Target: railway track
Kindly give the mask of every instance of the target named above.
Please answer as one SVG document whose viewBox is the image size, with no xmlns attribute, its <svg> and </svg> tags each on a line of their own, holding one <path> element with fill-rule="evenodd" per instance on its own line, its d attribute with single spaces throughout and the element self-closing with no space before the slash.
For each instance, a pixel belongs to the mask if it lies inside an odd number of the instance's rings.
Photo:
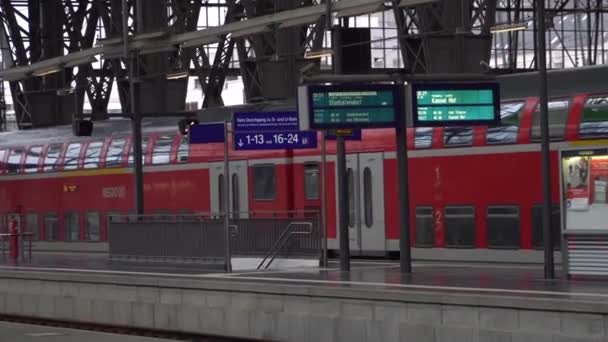
<svg viewBox="0 0 608 342">
<path fill-rule="evenodd" d="M 92 323 L 57 320 L 22 316 L 8 315 L 1 314 L 0 321 L 6 322 L 26 324 L 59 328 L 73 329 L 96 332 L 126 335 L 182 341 L 201 342 L 225 342 L 232 341 L 241 342 L 264 341 L 262 340 L 237 338 L 192 333 L 188 333 L 177 331 L 150 329 Z"/>
</svg>

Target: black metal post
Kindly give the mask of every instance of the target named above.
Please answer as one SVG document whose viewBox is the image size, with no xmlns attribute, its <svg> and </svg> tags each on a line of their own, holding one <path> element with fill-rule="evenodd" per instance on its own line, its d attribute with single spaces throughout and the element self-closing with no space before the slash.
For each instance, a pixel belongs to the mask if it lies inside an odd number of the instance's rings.
<svg viewBox="0 0 608 342">
<path fill-rule="evenodd" d="M 546 279 L 554 279 L 554 271 L 553 245 L 551 223 L 551 186 L 549 133 L 548 112 L 548 99 L 547 80 L 546 57 L 546 49 L 545 0 L 536 1 L 537 5 L 537 30 L 538 38 L 537 65 L 540 77 L 539 93 L 540 103 L 541 145 L 542 173 L 542 191 L 543 195 L 542 218 L 542 223 L 544 254 L 544 275 Z"/>
<path fill-rule="evenodd" d="M 122 0 L 122 14 L 123 44 L 125 65 L 128 65 L 129 91 L 129 98 L 130 110 L 132 113 L 132 133 L 133 139 L 132 143 L 134 163 L 134 189 L 135 207 L 137 215 L 144 215 L 144 200 L 143 177 L 142 147 L 141 114 L 137 105 L 136 91 L 135 72 L 137 65 L 137 57 L 136 53 L 131 54 L 128 48 L 128 20 L 129 14 L 128 9 L 127 0 Z"/>
<path fill-rule="evenodd" d="M 408 115 L 400 117 L 396 129 L 397 162 L 398 194 L 400 239 L 399 243 L 400 251 L 400 270 L 404 273 L 411 273 L 412 269 L 411 260 L 411 248 L 409 221 L 410 221 L 409 195 L 408 178 L 408 163 L 407 140 L 407 123 L 406 119 Z M 405 105 L 409 107 L 410 100 L 406 98 Z M 402 95 L 406 96 L 411 92 L 407 91 Z M 409 109 L 405 109 L 407 114 Z"/>
<path fill-rule="evenodd" d="M 350 253 L 348 223 L 349 214 L 348 201 L 348 188 L 346 176 L 346 167 L 345 144 L 344 137 L 337 135 L 336 140 L 337 176 L 339 230 L 340 268 L 343 271 L 350 271 Z M 342 74 L 342 55 L 340 31 L 339 25 L 332 27 L 332 45 L 334 52 L 334 56 L 333 60 L 334 66 L 334 74 Z"/>
</svg>

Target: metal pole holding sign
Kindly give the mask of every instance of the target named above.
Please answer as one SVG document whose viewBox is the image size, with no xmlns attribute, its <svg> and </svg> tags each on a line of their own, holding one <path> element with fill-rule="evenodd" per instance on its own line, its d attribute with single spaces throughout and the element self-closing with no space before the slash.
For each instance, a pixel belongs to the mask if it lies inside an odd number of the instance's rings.
<svg viewBox="0 0 608 342">
<path fill-rule="evenodd" d="M 399 243 L 400 249 L 400 270 L 404 273 L 412 273 L 411 256 L 411 251 L 410 230 L 409 226 L 410 220 L 408 173 L 407 129 L 407 119 L 408 115 L 404 117 L 402 115 L 397 122 L 396 131 L 397 160 L 398 196 L 400 239 Z M 412 110 L 411 103 L 411 87 L 408 85 L 406 89 L 405 99 L 406 113 Z"/>
<path fill-rule="evenodd" d="M 340 266 L 341 271 L 350 271 L 350 253 L 348 223 L 349 214 L 348 201 L 348 195 L 346 173 L 345 140 L 343 136 L 338 135 L 336 138 L 337 177 L 338 201 L 339 232 Z M 342 55 L 340 31 L 339 25 L 332 28 L 332 34 L 334 54 L 333 62 L 334 64 L 334 74 L 342 74 Z"/>
<path fill-rule="evenodd" d="M 322 237 L 322 255 L 321 266 L 328 267 L 328 248 L 327 241 L 328 237 L 327 235 L 326 212 L 326 207 L 327 203 L 326 198 L 326 130 L 321 131 L 322 136 L 321 155 L 321 215 Z"/>
<path fill-rule="evenodd" d="M 229 217 L 230 212 L 229 177 L 230 173 L 229 166 L 229 160 L 228 121 L 224 121 L 224 181 L 222 185 L 224 189 L 224 199 L 223 197 L 224 205 L 223 215 L 224 221 L 225 247 L 225 269 L 228 273 L 232 272 L 231 257 L 231 240 Z"/>
<path fill-rule="evenodd" d="M 548 113 L 548 99 L 547 80 L 546 57 L 546 51 L 545 0 L 536 1 L 537 11 L 537 35 L 538 45 L 537 60 L 540 79 L 540 83 L 539 87 L 541 139 L 542 187 L 543 198 L 542 213 L 542 223 L 544 254 L 544 274 L 545 278 L 550 279 L 554 278 L 554 269 L 553 246 L 551 223 L 551 188 L 549 132 Z"/>
</svg>

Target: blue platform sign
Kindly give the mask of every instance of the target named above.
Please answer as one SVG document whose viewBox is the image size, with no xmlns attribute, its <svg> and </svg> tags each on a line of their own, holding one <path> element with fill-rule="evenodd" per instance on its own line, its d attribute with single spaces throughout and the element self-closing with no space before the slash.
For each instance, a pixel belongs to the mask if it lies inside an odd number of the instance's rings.
<svg viewBox="0 0 608 342">
<path fill-rule="evenodd" d="M 262 150 L 285 149 L 296 149 L 317 148 L 317 133 L 314 131 L 287 131 L 283 132 L 270 132 L 246 133 L 234 132 L 234 150 Z"/>
<path fill-rule="evenodd" d="M 189 143 L 192 144 L 215 143 L 220 143 L 225 141 L 224 131 L 225 133 L 224 123 L 209 123 L 207 124 L 200 124 L 194 125 L 189 128 Z"/>
<path fill-rule="evenodd" d="M 235 112 L 233 116 L 233 130 L 236 132 L 258 132 L 281 131 L 299 131 L 299 122 L 297 112 Z"/>
</svg>

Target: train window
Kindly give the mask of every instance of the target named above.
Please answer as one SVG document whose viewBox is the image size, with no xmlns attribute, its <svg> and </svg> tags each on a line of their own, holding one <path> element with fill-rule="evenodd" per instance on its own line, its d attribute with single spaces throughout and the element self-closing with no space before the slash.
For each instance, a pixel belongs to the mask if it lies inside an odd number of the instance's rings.
<svg viewBox="0 0 608 342">
<path fill-rule="evenodd" d="M 44 217 L 44 226 L 45 240 L 48 241 L 56 241 L 58 237 L 58 230 L 59 226 L 58 217 L 56 213 L 47 213 Z"/>
<path fill-rule="evenodd" d="M 240 211 L 240 200 L 239 181 L 238 174 L 234 173 L 233 172 L 231 179 L 232 202 L 232 208 L 233 216 L 234 218 L 238 218 Z"/>
<path fill-rule="evenodd" d="M 35 147 L 30 147 L 27 152 L 26 157 L 24 168 L 25 173 L 32 173 L 37 172 L 38 168 L 38 163 L 40 159 L 42 150 L 42 146 L 33 146 Z"/>
<path fill-rule="evenodd" d="M 370 167 L 365 167 L 363 174 L 363 186 L 364 196 L 363 194 L 364 202 L 364 218 L 365 224 L 367 228 L 371 228 L 373 225 L 373 198 L 372 179 L 372 175 Z"/>
<path fill-rule="evenodd" d="M 10 153 L 8 158 L 7 167 L 7 173 L 11 174 L 15 174 L 19 172 L 21 163 L 21 160 L 24 153 L 24 149 L 22 148 L 15 148 L 10 151 Z"/>
<path fill-rule="evenodd" d="M 145 136 L 147 137 L 142 137 L 142 164 L 146 163 L 145 162 L 145 157 L 149 140 L 149 137 Z M 134 164 L 133 151 L 133 143 L 132 141 L 129 155 L 128 164 L 129 166 L 133 166 Z"/>
<path fill-rule="evenodd" d="M 218 187 L 219 191 L 218 192 L 219 210 L 219 214 L 223 214 L 225 212 L 225 208 L 224 189 L 225 189 L 224 182 L 224 175 L 219 173 L 218 178 Z"/>
<path fill-rule="evenodd" d="M 310 200 L 315 200 L 319 199 L 319 186 L 320 178 L 319 163 L 304 163 L 304 191 L 305 199 Z"/>
<path fill-rule="evenodd" d="M 589 138 L 608 137 L 608 96 L 604 95 L 605 96 L 596 96 L 588 98 L 585 103 L 582 113 L 579 131 L 580 138 Z"/>
<path fill-rule="evenodd" d="M 170 161 L 170 156 L 171 148 L 173 141 L 173 136 L 159 136 L 155 143 L 154 148 L 152 154 L 152 164 L 156 165 L 163 164 L 168 164 Z"/>
<path fill-rule="evenodd" d="M 519 248 L 520 242 L 520 221 L 519 208 L 515 206 L 488 206 L 486 214 L 487 239 L 489 248 Z"/>
<path fill-rule="evenodd" d="M 78 213 L 74 212 L 64 212 L 63 218 L 64 220 L 63 224 L 64 228 L 64 237 L 66 241 L 75 241 L 79 240 L 79 217 Z"/>
<path fill-rule="evenodd" d="M 54 144 L 49 146 L 46 155 L 44 163 L 44 171 L 51 171 L 56 170 L 58 165 L 57 165 L 60 155 L 62 149 L 62 145 L 60 144 Z"/>
<path fill-rule="evenodd" d="M 430 148 L 432 144 L 432 138 L 433 128 L 429 128 L 424 127 L 420 128 L 416 128 L 415 131 L 415 136 L 414 140 L 415 148 L 418 149 Z"/>
<path fill-rule="evenodd" d="M 189 145 L 187 140 L 185 139 L 180 139 L 180 141 L 177 153 L 177 162 L 180 163 L 186 163 L 188 162 L 189 152 Z"/>
<path fill-rule="evenodd" d="M 551 140 L 563 140 L 565 132 L 565 125 L 567 120 L 569 109 L 569 100 L 554 100 L 548 102 L 549 130 L 549 136 Z M 538 104 L 532 115 L 531 138 L 532 141 L 540 141 L 541 130 L 540 127 L 540 109 Z"/>
<path fill-rule="evenodd" d="M 526 102 L 521 102 L 501 103 L 501 124 L 497 127 L 490 127 L 487 129 L 486 140 L 486 144 L 513 144 L 517 142 L 517 136 L 520 117 Z"/>
<path fill-rule="evenodd" d="M 444 146 L 471 146 L 473 141 L 473 129 L 470 127 L 445 127 L 443 131 L 443 140 Z"/>
<path fill-rule="evenodd" d="M 543 249 L 543 242 L 542 219 L 542 205 L 537 205 L 532 207 L 531 225 L 532 233 L 532 243 L 533 247 L 539 249 Z M 552 237 L 554 249 L 559 250 L 561 241 L 561 215 L 559 205 L 555 205 L 552 209 L 551 222 Z"/>
<path fill-rule="evenodd" d="M 355 182 L 354 171 L 352 168 L 348 168 L 346 178 L 347 176 L 347 189 L 348 203 L 347 201 L 348 209 L 348 226 L 352 228 L 355 227 L 356 222 L 355 193 Z"/>
<path fill-rule="evenodd" d="M 82 146 L 82 143 L 72 143 L 67 146 L 66 153 L 64 160 L 64 169 L 66 170 L 70 170 L 77 169 L 78 167 L 78 163 Z"/>
<path fill-rule="evenodd" d="M 39 226 L 39 218 L 37 213 L 27 213 L 25 217 L 25 221 L 26 232 L 29 232 L 33 234 L 31 238 L 33 239 L 31 240 L 38 240 Z"/>
<path fill-rule="evenodd" d="M 123 155 L 123 151 L 126 139 L 122 138 L 114 138 L 111 142 L 106 155 L 105 167 L 117 167 L 121 166 L 122 159 Z"/>
<path fill-rule="evenodd" d="M 100 241 L 100 216 L 99 212 L 87 212 L 85 215 L 85 231 L 84 229 L 85 236 L 85 240 L 94 241 Z"/>
<path fill-rule="evenodd" d="M 434 242 L 434 228 L 433 211 L 432 207 L 416 207 L 415 212 L 415 241 L 416 247 L 432 247 Z"/>
<path fill-rule="evenodd" d="M 254 189 L 253 194 L 253 199 L 258 200 L 270 200 L 275 199 L 276 191 L 275 165 L 257 165 L 252 167 L 253 173 L 253 185 Z"/>
<path fill-rule="evenodd" d="M 0 233 L 6 233 L 8 229 L 7 227 L 6 216 L 5 214 L 1 213 L 0 214 Z"/>
<path fill-rule="evenodd" d="M 86 154 L 84 162 L 84 168 L 89 169 L 94 168 L 98 168 L 100 160 L 101 152 L 103 145 L 103 141 L 94 141 L 90 142 L 87 148 Z"/>
<path fill-rule="evenodd" d="M 471 248 L 474 246 L 475 226 L 475 209 L 471 206 L 447 206 L 444 210 L 445 240 L 446 247 L 465 248 Z"/>
</svg>

